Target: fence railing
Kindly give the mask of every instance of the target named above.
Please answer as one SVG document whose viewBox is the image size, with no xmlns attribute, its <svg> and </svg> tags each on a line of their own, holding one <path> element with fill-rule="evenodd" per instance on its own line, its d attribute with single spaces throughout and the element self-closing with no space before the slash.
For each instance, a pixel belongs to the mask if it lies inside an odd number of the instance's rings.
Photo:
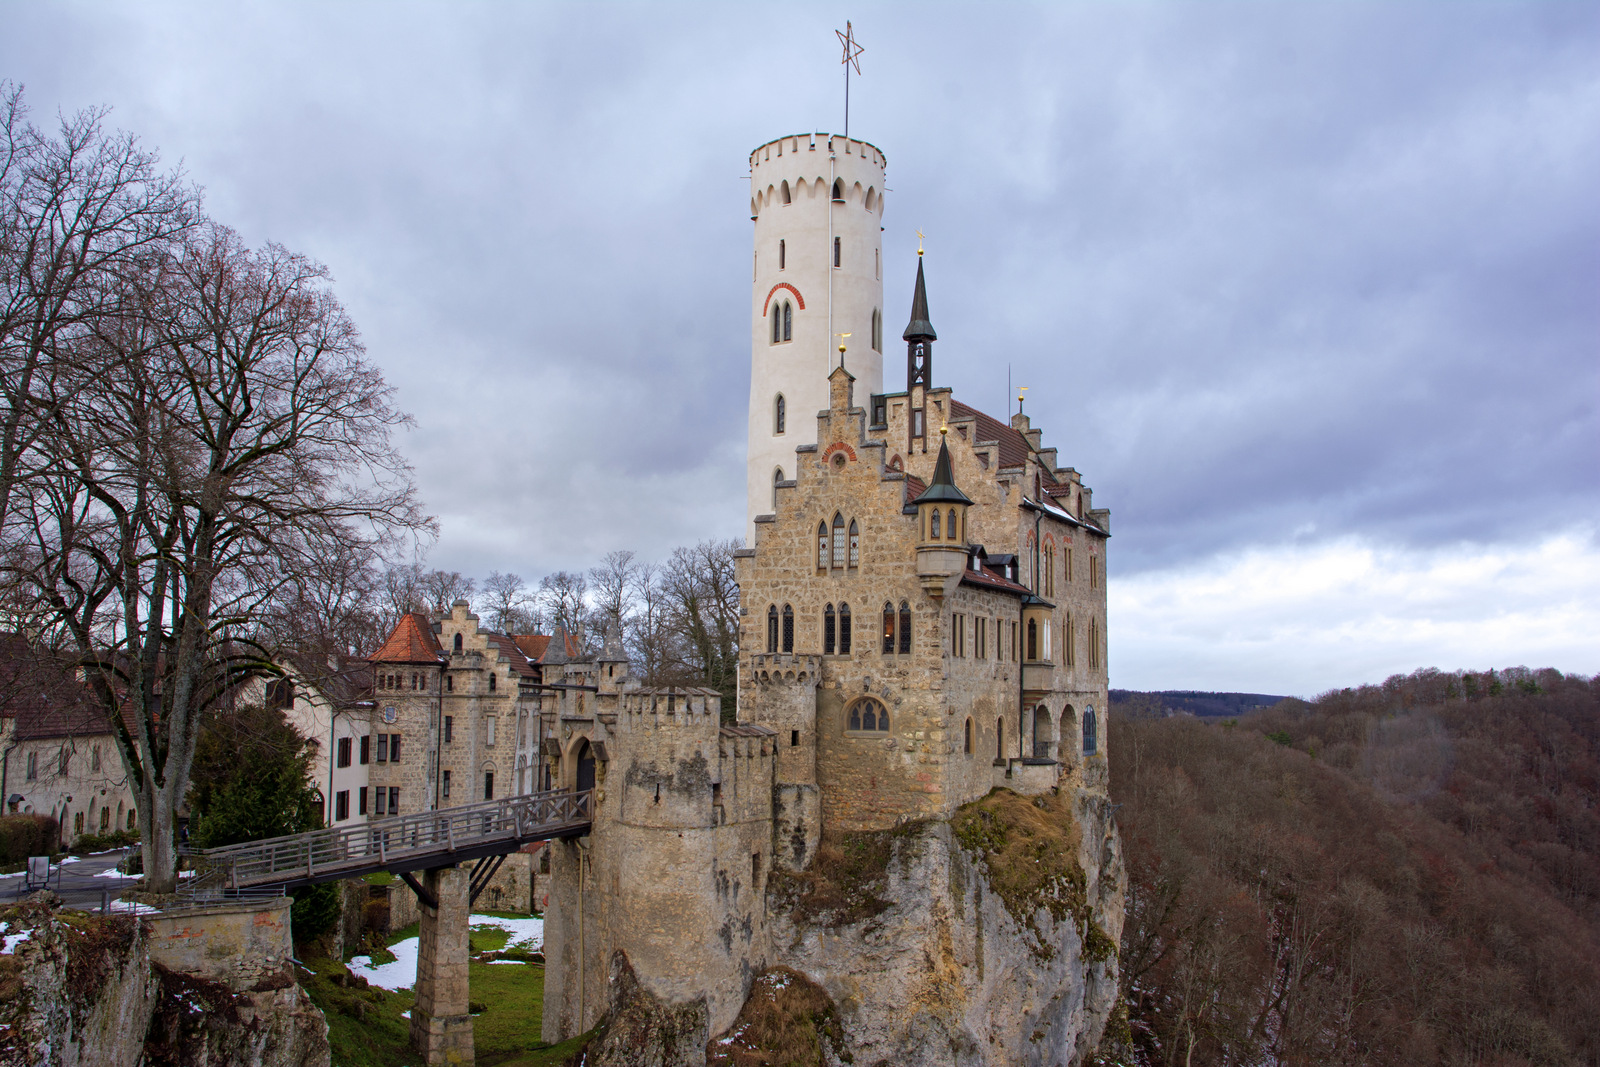
<svg viewBox="0 0 1600 1067">
<path fill-rule="evenodd" d="M 542 792 L 427 812 L 377 819 L 347 827 L 337 827 L 194 852 L 196 876 L 193 880 L 201 892 L 218 888 L 233 891 L 274 884 L 344 876 L 413 862 L 420 858 L 505 844 L 508 850 L 523 841 L 569 833 L 588 824 L 593 816 L 591 791 Z"/>
</svg>

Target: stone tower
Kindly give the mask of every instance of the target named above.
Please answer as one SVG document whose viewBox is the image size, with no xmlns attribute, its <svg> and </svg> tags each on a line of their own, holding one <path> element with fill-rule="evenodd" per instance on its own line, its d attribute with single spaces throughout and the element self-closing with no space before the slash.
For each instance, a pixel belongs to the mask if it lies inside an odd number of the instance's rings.
<svg viewBox="0 0 1600 1067">
<path fill-rule="evenodd" d="M 841 136 L 818 133 L 787 136 L 758 147 L 750 157 L 754 232 L 751 382 L 748 431 L 747 543 L 753 544 L 755 516 L 772 513 L 776 481 L 794 479 L 795 447 L 816 443 L 816 415 L 829 406 L 829 374 L 839 361 L 840 333 L 849 333 L 845 362 L 863 396 L 882 392 L 883 306 L 881 231 L 886 158 L 874 145 Z"/>
</svg>

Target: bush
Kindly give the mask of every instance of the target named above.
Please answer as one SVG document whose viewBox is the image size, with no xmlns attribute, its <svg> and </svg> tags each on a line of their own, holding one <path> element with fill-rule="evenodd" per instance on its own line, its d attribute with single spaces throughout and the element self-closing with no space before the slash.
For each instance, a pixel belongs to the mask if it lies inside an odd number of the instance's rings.
<svg viewBox="0 0 1600 1067">
<path fill-rule="evenodd" d="M 0 863 L 21 863 L 31 856 L 53 854 L 60 838 L 56 820 L 47 816 L 26 814 L 0 816 Z"/>
<path fill-rule="evenodd" d="M 140 840 L 138 831 L 116 831 L 106 835 L 90 834 L 81 835 L 69 850 L 72 855 L 85 855 L 138 844 Z"/>
</svg>

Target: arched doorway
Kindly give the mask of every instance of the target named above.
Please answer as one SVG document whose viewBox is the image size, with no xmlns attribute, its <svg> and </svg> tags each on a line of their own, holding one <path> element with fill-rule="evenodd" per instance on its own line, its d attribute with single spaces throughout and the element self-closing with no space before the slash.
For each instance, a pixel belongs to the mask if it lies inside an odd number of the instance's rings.
<svg viewBox="0 0 1600 1067">
<path fill-rule="evenodd" d="M 1033 723 L 1033 757 L 1037 759 L 1048 759 L 1051 755 L 1052 744 L 1051 733 L 1052 723 L 1048 709 L 1042 704 L 1035 707 Z"/>
<path fill-rule="evenodd" d="M 596 766 L 594 753 L 591 745 L 587 740 L 583 740 L 576 751 L 577 767 L 575 789 L 580 792 L 594 789 L 595 784 Z"/>
<path fill-rule="evenodd" d="M 1060 740 L 1059 753 L 1059 758 L 1063 763 L 1068 762 L 1072 752 L 1071 740 L 1077 735 L 1077 718 L 1075 710 L 1071 704 L 1064 705 L 1059 722 L 1060 726 L 1059 735 Z"/>
</svg>

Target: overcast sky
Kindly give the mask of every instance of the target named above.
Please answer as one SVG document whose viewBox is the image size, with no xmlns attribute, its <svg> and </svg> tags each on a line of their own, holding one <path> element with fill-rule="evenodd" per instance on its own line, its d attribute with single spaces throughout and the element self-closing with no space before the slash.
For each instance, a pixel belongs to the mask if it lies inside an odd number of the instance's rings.
<svg viewBox="0 0 1600 1067">
<path fill-rule="evenodd" d="M 924 230 L 938 379 L 1003 418 L 1007 364 L 1045 435 L 1112 511 L 1110 640 L 1113 685 L 1311 693 L 1419 667 L 1544 666 L 1600 672 L 1600 6 L 1595 3 L 868 5 L 204 4 L 34 4 L 0 1 L 0 77 L 25 83 L 36 119 L 100 103 L 204 187 L 210 212 L 256 242 L 274 240 L 323 261 L 416 428 L 402 442 L 443 533 L 428 562 L 474 574 L 584 568 L 615 547 L 657 558 L 681 542 L 742 535 L 749 324 L 748 151 L 778 135 L 843 126 L 836 28 L 850 17 L 865 48 L 850 129 L 887 153 L 886 316 L 895 337 L 908 312 L 917 228 Z"/>
</svg>

